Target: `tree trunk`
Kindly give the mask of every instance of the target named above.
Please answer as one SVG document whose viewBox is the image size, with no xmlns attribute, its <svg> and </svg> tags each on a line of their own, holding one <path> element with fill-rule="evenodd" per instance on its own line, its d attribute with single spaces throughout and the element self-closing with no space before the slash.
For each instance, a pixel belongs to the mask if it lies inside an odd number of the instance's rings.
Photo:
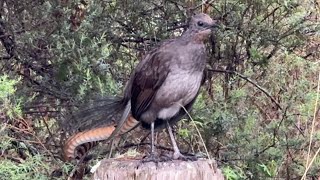
<svg viewBox="0 0 320 180">
<path fill-rule="evenodd" d="M 209 160 L 203 159 L 195 161 L 183 161 L 177 160 L 164 162 L 160 162 L 157 164 L 153 162 L 142 163 L 141 160 L 121 159 L 106 159 L 101 161 L 99 165 L 94 173 L 93 179 L 96 180 L 224 180 L 221 170 L 217 169 L 215 161 L 211 164 Z"/>
</svg>

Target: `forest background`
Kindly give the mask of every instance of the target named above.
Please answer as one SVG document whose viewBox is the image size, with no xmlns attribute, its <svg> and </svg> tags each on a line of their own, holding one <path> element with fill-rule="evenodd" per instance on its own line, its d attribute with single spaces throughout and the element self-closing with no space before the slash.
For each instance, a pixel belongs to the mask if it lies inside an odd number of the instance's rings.
<svg viewBox="0 0 320 180">
<path fill-rule="evenodd" d="M 72 135 L 64 126 L 64 115 L 75 111 L 78 105 L 96 96 L 111 95 L 121 95 L 124 85 L 135 66 L 147 51 L 154 47 L 159 41 L 180 35 L 183 31 L 188 18 L 194 13 L 205 11 L 220 23 L 221 28 L 214 33 L 208 44 L 207 80 L 190 115 L 197 125 L 211 157 L 215 159 L 227 179 L 302 179 L 318 179 L 320 172 L 319 142 L 320 136 L 319 88 L 320 74 L 320 3 L 315 0 L 306 1 L 292 0 L 220 0 L 208 1 L 184 0 L 156 0 L 152 1 L 130 0 L 26 0 L 22 1 L 0 0 L 0 7 L 0 156 L 0 177 L 7 179 L 64 179 L 74 165 L 62 161 L 61 148 L 66 138 Z M 184 151 L 195 153 L 205 152 L 199 136 L 194 127 L 193 123 L 186 118 L 179 122 L 175 128 L 179 144 Z M 138 151 L 136 146 L 119 146 L 119 152 Z M 52 173 L 60 168 L 61 173 Z M 105 157 L 103 153 L 95 159 Z M 131 140 L 123 140 L 122 145 Z"/>
</svg>

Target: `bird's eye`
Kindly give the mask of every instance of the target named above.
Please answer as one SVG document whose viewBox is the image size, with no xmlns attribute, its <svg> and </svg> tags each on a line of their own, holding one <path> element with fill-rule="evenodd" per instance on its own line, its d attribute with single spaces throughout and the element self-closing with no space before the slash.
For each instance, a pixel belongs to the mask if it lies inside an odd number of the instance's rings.
<svg viewBox="0 0 320 180">
<path fill-rule="evenodd" d="M 197 24 L 199 25 L 197 26 L 203 26 L 205 24 L 201 21 L 200 20 Z"/>
</svg>

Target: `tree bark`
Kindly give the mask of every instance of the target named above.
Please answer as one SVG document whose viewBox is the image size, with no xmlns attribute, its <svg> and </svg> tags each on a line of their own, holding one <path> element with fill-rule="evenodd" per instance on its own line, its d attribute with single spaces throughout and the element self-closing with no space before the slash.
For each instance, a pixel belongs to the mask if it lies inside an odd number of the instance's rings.
<svg viewBox="0 0 320 180">
<path fill-rule="evenodd" d="M 94 173 L 93 179 L 96 180 L 224 180 L 221 170 L 216 168 L 216 164 L 215 161 L 210 161 L 205 159 L 201 159 L 196 161 L 182 161 L 178 160 L 163 162 L 158 162 L 157 164 L 153 162 L 142 163 L 141 160 L 121 159 L 106 159 L 101 161 L 99 165 Z"/>
</svg>

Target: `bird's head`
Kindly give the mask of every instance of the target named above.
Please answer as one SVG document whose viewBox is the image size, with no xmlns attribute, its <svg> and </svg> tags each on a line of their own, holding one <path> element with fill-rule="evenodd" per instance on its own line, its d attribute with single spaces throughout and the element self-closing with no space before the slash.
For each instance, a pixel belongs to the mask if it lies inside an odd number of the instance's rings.
<svg viewBox="0 0 320 180">
<path fill-rule="evenodd" d="M 202 41 L 206 39 L 210 36 L 212 29 L 217 28 L 218 26 L 216 21 L 212 19 L 209 15 L 202 13 L 198 14 L 197 14 L 192 17 L 189 23 L 189 28 L 191 31 L 195 36 L 197 39 Z"/>
</svg>

